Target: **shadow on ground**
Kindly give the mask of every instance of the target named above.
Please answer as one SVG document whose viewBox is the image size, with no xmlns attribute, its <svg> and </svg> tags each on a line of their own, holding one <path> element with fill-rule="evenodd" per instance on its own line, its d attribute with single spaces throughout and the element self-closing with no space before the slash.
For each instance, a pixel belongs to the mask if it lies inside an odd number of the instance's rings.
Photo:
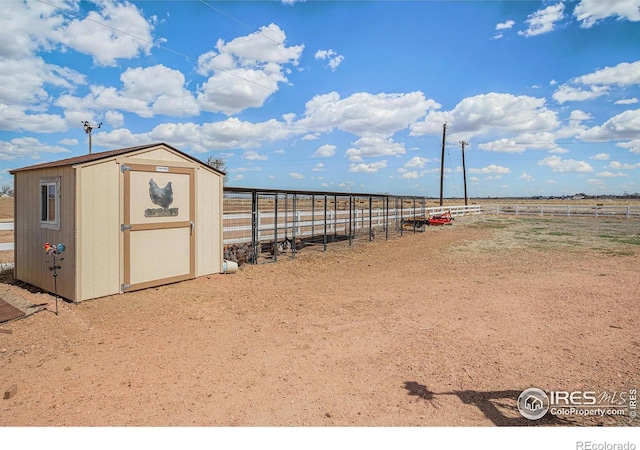
<svg viewBox="0 0 640 450">
<path fill-rule="evenodd" d="M 484 391 L 464 390 L 458 391 L 432 392 L 425 385 L 412 381 L 405 381 L 404 388 L 408 391 L 408 395 L 419 397 L 430 403 L 437 405 L 443 396 L 457 396 L 463 403 L 477 407 L 483 414 L 497 426 L 515 426 L 580 425 L 576 422 L 558 417 L 548 413 L 542 419 L 534 421 L 522 417 L 516 408 L 516 402 L 522 390 Z"/>
</svg>

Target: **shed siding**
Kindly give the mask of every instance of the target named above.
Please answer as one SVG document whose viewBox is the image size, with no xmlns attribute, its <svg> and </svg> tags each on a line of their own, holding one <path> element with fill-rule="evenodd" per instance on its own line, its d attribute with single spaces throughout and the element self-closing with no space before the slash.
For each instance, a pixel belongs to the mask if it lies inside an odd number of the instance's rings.
<svg viewBox="0 0 640 450">
<path fill-rule="evenodd" d="M 120 293 L 120 200 L 121 192 L 120 188 L 119 165 L 112 161 L 102 163 L 78 169 L 77 185 L 77 207 L 78 285 L 78 301 Z"/>
<path fill-rule="evenodd" d="M 152 160 L 171 162 L 182 162 L 180 163 L 188 162 L 191 167 L 195 164 L 190 161 L 186 161 L 184 157 L 169 150 L 165 148 L 161 148 L 151 149 L 151 150 L 138 153 L 133 157 L 137 159 Z"/>
<path fill-rule="evenodd" d="M 199 225 L 197 229 L 196 266 L 196 276 L 200 276 L 213 273 L 220 273 L 222 269 L 222 251 L 221 247 L 222 239 L 222 183 L 223 177 L 200 167 L 196 172 L 196 220 Z"/>
<path fill-rule="evenodd" d="M 54 292 L 54 278 L 49 268 L 52 264 L 43 250 L 43 244 L 49 241 L 52 245 L 63 243 L 67 248 L 60 263 L 62 268 L 58 271 L 57 284 L 57 294 L 72 301 L 76 300 L 75 290 L 76 262 L 75 253 L 76 249 L 74 232 L 75 228 L 75 176 L 74 169 L 70 167 L 56 167 L 56 168 L 19 172 L 15 175 L 15 206 L 17 214 L 15 218 L 15 275 L 17 279 L 39 287 L 50 292 Z M 60 205 L 60 230 L 44 228 L 40 225 L 40 179 L 60 177 L 59 201 Z"/>
</svg>

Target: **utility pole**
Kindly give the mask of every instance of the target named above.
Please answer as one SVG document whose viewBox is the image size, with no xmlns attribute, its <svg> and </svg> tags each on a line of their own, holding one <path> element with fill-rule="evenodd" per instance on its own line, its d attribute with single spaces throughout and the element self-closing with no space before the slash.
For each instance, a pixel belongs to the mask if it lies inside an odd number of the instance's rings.
<svg viewBox="0 0 640 450">
<path fill-rule="evenodd" d="M 442 149 L 441 161 L 440 182 L 440 198 L 439 205 L 443 207 L 443 187 L 444 167 L 445 153 L 446 131 L 447 125 L 446 122 L 443 126 Z"/>
<path fill-rule="evenodd" d="M 85 121 L 83 124 L 85 133 L 89 135 L 89 154 L 93 153 L 92 152 L 92 130 L 95 128 L 101 128 L 102 123 L 100 123 L 96 126 L 94 126 L 90 125 L 88 121 Z"/>
<path fill-rule="evenodd" d="M 464 141 L 459 141 L 461 145 L 462 151 L 462 163 L 463 171 L 464 189 L 464 193 L 465 207 L 468 203 L 467 191 L 466 174 L 465 159 L 464 155 L 464 151 L 465 145 L 469 145 L 469 143 Z"/>
</svg>

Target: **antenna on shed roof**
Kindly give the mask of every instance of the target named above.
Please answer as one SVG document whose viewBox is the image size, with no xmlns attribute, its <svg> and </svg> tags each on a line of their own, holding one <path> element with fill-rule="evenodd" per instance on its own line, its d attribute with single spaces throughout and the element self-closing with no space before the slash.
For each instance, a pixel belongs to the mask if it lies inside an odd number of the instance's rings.
<svg viewBox="0 0 640 450">
<path fill-rule="evenodd" d="M 100 123 L 96 126 L 92 126 L 88 121 L 84 121 L 83 124 L 85 133 L 89 135 L 89 154 L 93 153 L 92 152 L 92 130 L 95 128 L 101 128 L 102 122 Z"/>
</svg>

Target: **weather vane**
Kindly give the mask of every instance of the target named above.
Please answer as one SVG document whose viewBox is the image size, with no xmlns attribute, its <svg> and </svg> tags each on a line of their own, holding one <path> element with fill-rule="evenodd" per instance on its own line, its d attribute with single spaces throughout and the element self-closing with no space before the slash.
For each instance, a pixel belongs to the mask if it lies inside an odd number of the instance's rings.
<svg viewBox="0 0 640 450">
<path fill-rule="evenodd" d="M 89 135 L 89 154 L 93 153 L 92 152 L 92 130 L 95 128 L 99 129 L 100 127 L 101 129 L 102 122 L 100 123 L 96 126 L 92 126 L 88 121 L 84 121 L 83 124 L 85 133 Z"/>
</svg>

